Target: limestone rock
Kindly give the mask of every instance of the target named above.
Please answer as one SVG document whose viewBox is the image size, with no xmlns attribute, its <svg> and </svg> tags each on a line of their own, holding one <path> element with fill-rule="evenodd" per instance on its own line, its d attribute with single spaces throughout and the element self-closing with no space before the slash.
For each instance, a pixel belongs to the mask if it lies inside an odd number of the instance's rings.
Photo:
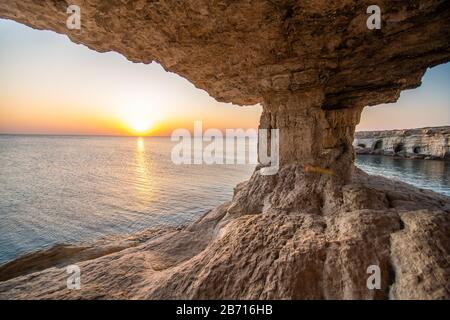
<svg viewBox="0 0 450 320">
<path fill-rule="evenodd" d="M 340 189 L 342 193 L 331 197 L 341 205 L 327 212 L 317 213 L 317 203 L 292 204 L 292 193 L 304 193 L 291 184 L 287 189 L 276 183 L 273 194 L 267 193 L 269 199 L 259 198 L 266 202 L 266 206 L 249 208 L 244 202 L 238 192 L 231 203 L 227 203 L 208 213 L 191 226 L 180 231 L 171 231 L 147 238 L 137 245 L 93 259 L 77 263 L 81 269 L 81 290 L 70 290 L 66 288 L 67 275 L 62 265 L 0 282 L 0 298 L 53 299 L 65 298 L 76 299 L 120 298 L 137 299 L 341 299 L 449 299 L 450 211 L 450 199 L 428 191 L 421 191 L 405 184 L 378 177 L 370 177 L 358 170 L 351 183 Z M 380 266 L 381 289 L 372 290 L 367 287 L 368 266 Z M 293 175 L 308 175 L 298 168 L 290 168 L 279 184 L 298 181 Z M 244 208 L 244 211 L 230 211 L 232 207 Z M 254 181 L 249 186 L 256 186 Z"/>
<path fill-rule="evenodd" d="M 450 2 L 436 0 L 406 1 L 377 0 L 382 12 L 382 26 L 380 30 L 369 30 L 366 25 L 367 7 L 373 3 L 355 0 L 330 1 L 326 0 L 301 1 L 283 0 L 270 1 L 262 0 L 182 0 L 137 1 L 127 0 L 52 0 L 46 1 L 24 0 L 0 1 L 0 17 L 15 20 L 38 29 L 47 29 L 68 35 L 73 42 L 82 43 L 99 52 L 117 51 L 135 63 L 157 61 L 168 70 L 183 76 L 218 100 L 246 105 L 258 103 L 275 92 L 289 93 L 319 87 L 324 89 L 324 107 L 330 109 L 370 105 L 396 101 L 401 90 L 418 86 L 426 68 L 449 60 Z M 81 6 L 81 30 L 69 30 L 66 25 L 67 15 L 66 10 L 69 4 Z"/>
<path fill-rule="evenodd" d="M 357 153 L 362 154 L 375 154 L 398 155 L 403 155 L 408 157 L 417 158 L 450 159 L 450 127 L 441 127 L 414 129 L 400 130 L 375 131 L 357 132 L 353 144 Z"/>
</svg>

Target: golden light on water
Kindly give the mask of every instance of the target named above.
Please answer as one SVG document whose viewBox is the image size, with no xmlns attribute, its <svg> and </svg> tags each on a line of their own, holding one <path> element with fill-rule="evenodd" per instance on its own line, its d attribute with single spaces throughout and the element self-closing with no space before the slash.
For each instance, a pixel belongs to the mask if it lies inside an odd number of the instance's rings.
<svg viewBox="0 0 450 320">
<path fill-rule="evenodd" d="M 145 138 L 141 137 L 137 137 L 136 143 L 135 162 L 134 169 L 135 167 L 135 176 L 134 180 L 135 194 L 140 203 L 144 205 L 148 205 L 154 198 L 154 185 L 155 181 L 152 177 L 152 166 L 147 157 L 145 147 Z"/>
<path fill-rule="evenodd" d="M 145 151 L 144 139 L 142 137 L 138 137 L 137 142 L 137 151 L 140 153 L 144 151 Z"/>
</svg>

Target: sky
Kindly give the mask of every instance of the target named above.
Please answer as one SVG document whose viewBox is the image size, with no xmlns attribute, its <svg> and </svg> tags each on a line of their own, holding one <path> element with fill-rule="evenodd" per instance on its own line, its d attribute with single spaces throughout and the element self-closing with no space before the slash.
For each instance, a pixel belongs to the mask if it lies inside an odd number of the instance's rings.
<svg viewBox="0 0 450 320">
<path fill-rule="evenodd" d="M 204 91 L 196 88 L 187 80 L 175 74 L 167 72 L 155 62 L 149 65 L 132 63 L 117 53 L 99 53 L 71 42 L 66 36 L 47 31 L 37 31 L 12 21 L 0 19 L 0 133 L 21 134 L 87 134 L 110 135 L 170 135 L 173 130 L 179 128 L 192 129 L 195 120 L 203 120 L 203 128 L 217 128 L 223 130 L 227 128 L 257 128 L 262 107 L 258 105 L 244 107 L 217 102 Z M 428 70 L 420 88 L 403 92 L 397 103 L 365 108 L 357 130 L 378 130 L 445 125 L 450 125 L 450 63 Z"/>
<path fill-rule="evenodd" d="M 356 131 L 379 130 L 401 129 L 437 126 L 450 125 L 450 63 L 446 63 L 432 68 L 429 68 L 422 79 L 422 85 L 414 89 L 402 91 L 400 97 L 396 103 L 384 104 L 364 108 L 361 118 L 360 124 L 356 127 Z"/>
</svg>

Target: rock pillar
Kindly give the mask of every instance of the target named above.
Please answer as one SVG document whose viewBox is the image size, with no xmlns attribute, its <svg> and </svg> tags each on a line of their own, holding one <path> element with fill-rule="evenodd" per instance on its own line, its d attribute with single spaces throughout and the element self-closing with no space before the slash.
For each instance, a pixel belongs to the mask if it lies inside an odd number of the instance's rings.
<svg viewBox="0 0 450 320">
<path fill-rule="evenodd" d="M 324 96 L 322 91 L 316 90 L 304 93 L 273 95 L 265 98 L 263 105 L 264 109 L 261 117 L 260 128 L 271 129 L 279 129 L 279 154 L 281 166 L 292 165 L 300 165 L 310 170 L 331 174 L 347 180 L 351 175 L 353 167 L 354 154 L 352 145 L 355 127 L 359 123 L 362 107 L 352 107 L 343 109 L 329 110 L 324 109 Z"/>
</svg>

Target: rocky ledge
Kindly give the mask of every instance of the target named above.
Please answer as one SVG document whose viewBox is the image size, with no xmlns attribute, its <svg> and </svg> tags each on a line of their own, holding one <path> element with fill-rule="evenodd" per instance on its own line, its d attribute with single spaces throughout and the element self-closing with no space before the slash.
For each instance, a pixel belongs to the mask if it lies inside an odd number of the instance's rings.
<svg viewBox="0 0 450 320">
<path fill-rule="evenodd" d="M 450 275 L 450 198 L 384 178 L 369 176 L 357 169 L 352 181 L 340 188 L 333 188 L 333 177 L 324 178 L 291 165 L 282 169 L 279 177 L 260 176 L 257 170 L 249 181 L 238 186 L 233 200 L 207 213 L 195 223 L 183 229 L 150 230 L 126 237 L 101 241 L 76 247 L 59 246 L 48 251 L 29 255 L 12 262 L 0 269 L 4 281 L 0 283 L 0 298 L 9 299 L 258 299 L 450 299 L 449 283 Z M 66 287 L 67 276 L 65 266 L 76 263 L 81 268 L 81 290 L 71 290 Z M 380 285 L 378 289 L 368 289 L 369 266 L 378 266 L 380 271 Z M 277 203 L 277 210 L 268 206 L 270 202 Z M 263 189 L 255 190 L 254 185 L 259 185 Z M 323 190 L 318 198 L 317 190 Z"/>
<path fill-rule="evenodd" d="M 434 127 L 414 129 L 356 132 L 353 145 L 357 154 L 365 154 L 386 155 L 419 159 L 446 159 L 450 159 L 450 126 Z"/>
</svg>

